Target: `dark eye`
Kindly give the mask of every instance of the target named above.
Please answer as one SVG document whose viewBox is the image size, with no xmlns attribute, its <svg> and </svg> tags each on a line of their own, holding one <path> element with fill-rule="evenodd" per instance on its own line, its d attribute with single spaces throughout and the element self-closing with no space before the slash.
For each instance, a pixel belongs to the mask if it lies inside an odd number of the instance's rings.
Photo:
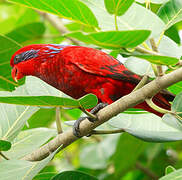
<svg viewBox="0 0 182 180">
<path fill-rule="evenodd" d="M 14 58 L 14 64 L 19 64 L 17 63 L 21 62 L 22 57 L 20 56 L 22 55 L 16 55 Z"/>
</svg>

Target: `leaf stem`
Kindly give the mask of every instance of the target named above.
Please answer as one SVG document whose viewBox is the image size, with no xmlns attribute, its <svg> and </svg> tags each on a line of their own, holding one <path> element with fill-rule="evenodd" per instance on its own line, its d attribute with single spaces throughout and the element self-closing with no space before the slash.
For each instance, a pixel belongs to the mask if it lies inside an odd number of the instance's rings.
<svg viewBox="0 0 182 180">
<path fill-rule="evenodd" d="M 116 129 L 114 130 L 92 130 L 90 134 L 92 135 L 105 134 L 113 134 L 125 132 L 125 130 L 123 129 Z"/>
<path fill-rule="evenodd" d="M 147 82 L 149 78 L 147 75 L 144 75 L 143 77 L 137 85 L 133 90 L 134 91 L 135 91 L 139 89 L 144 86 Z"/>
<path fill-rule="evenodd" d="M 151 47 L 152 45 L 152 50 L 158 53 L 158 48 L 157 44 L 156 44 L 154 39 L 152 37 L 150 40 Z M 164 75 L 163 70 L 161 65 L 157 65 L 157 76 L 163 76 Z"/>
<path fill-rule="evenodd" d="M 145 101 L 146 101 L 146 102 L 150 107 L 158 112 L 165 114 L 166 113 L 170 113 L 171 115 L 172 112 L 168 110 L 162 108 L 153 103 L 152 98 L 149 99 L 148 97 Z"/>
<path fill-rule="evenodd" d="M 1 155 L 4 159 L 9 160 L 8 156 L 7 158 L 0 150 L 0 157 Z"/>
<path fill-rule="evenodd" d="M 56 107 L 56 123 L 58 135 L 59 134 L 63 132 L 62 129 L 60 117 L 60 108 L 58 107 Z"/>
<path fill-rule="evenodd" d="M 81 107 L 80 106 L 80 110 L 85 113 L 85 114 L 93 119 L 98 119 L 96 118 L 98 117 L 93 114 L 89 112 L 85 109 Z"/>
<path fill-rule="evenodd" d="M 115 26 L 117 32 L 118 30 L 117 17 L 116 13 L 114 16 L 115 22 Z"/>
</svg>

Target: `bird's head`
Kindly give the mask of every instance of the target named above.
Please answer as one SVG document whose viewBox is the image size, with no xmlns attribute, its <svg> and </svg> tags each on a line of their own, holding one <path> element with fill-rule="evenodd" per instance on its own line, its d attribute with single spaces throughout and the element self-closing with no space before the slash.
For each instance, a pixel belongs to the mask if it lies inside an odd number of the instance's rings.
<svg viewBox="0 0 182 180">
<path fill-rule="evenodd" d="M 11 67 L 13 68 L 12 71 L 12 78 L 16 81 L 17 81 L 25 76 L 30 75 L 37 75 L 34 73 L 37 73 L 37 70 L 40 66 L 40 64 L 48 60 L 49 59 L 51 59 L 62 50 L 65 46 L 61 45 L 51 44 L 35 44 L 33 45 L 29 45 L 24 47 L 20 49 L 12 55 L 10 62 Z"/>
</svg>

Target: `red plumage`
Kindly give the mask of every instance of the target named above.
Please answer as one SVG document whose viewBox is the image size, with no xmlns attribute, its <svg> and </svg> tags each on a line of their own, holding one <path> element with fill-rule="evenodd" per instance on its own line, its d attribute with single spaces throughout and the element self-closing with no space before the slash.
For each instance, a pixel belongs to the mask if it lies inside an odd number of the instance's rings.
<svg viewBox="0 0 182 180">
<path fill-rule="evenodd" d="M 115 59 L 111 56 L 101 51 L 94 49 L 86 47 L 76 46 L 67 46 L 48 44 L 40 44 L 38 45 L 32 45 L 22 48 L 15 53 L 12 57 L 10 63 L 13 68 L 12 72 L 12 76 L 14 80 L 18 80 L 24 76 L 30 75 L 38 77 L 49 84 L 69 95 L 74 98 L 79 98 L 86 94 L 91 93 L 95 94 L 98 98 L 100 102 L 108 103 L 109 104 L 123 96 L 130 93 L 138 83 L 141 79 L 141 77 L 133 73 L 126 68 L 122 63 Z M 154 103 L 161 107 L 166 109 L 170 109 L 170 105 L 168 101 L 168 97 L 170 100 L 172 95 L 163 95 L 162 93 L 158 93 L 153 99 Z M 162 117 L 162 114 L 157 112 L 151 108 L 144 102 L 134 107 L 136 108 L 140 108 L 145 110 L 156 114 Z"/>
</svg>

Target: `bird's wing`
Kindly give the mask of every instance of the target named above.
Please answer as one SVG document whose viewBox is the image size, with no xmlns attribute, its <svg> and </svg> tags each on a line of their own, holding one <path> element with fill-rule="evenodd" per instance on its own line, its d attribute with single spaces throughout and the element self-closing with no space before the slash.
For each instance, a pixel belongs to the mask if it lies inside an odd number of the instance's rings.
<svg viewBox="0 0 182 180">
<path fill-rule="evenodd" d="M 74 64 L 79 68 L 84 71 L 92 74 L 107 77 L 121 81 L 131 82 L 133 84 L 138 84 L 138 83 L 141 79 L 141 77 L 133 73 L 126 68 L 121 62 L 109 55 L 101 51 L 90 48 L 86 48 L 81 47 L 80 49 L 75 49 L 74 54 L 75 52 L 75 59 L 71 61 Z"/>
</svg>

